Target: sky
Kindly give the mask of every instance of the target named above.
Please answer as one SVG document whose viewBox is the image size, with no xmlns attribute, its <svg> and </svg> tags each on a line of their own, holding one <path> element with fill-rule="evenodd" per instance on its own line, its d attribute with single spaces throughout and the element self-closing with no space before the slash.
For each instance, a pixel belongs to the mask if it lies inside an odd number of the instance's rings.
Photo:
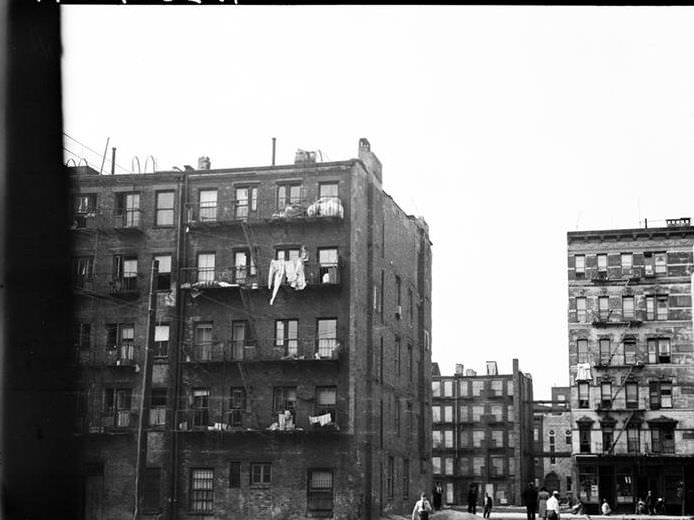
<svg viewBox="0 0 694 520">
<path fill-rule="evenodd" d="M 82 156 L 99 170 L 105 145 L 117 147 L 116 172 L 130 171 L 137 155 L 142 168 L 151 154 L 160 170 L 197 164 L 198 156 L 208 155 L 214 168 L 270 165 L 272 136 L 277 138 L 277 164 L 293 164 L 295 149 L 320 150 L 325 161 L 356 158 L 359 137 L 366 137 L 382 163 L 384 188 L 407 213 L 425 217 L 433 244 L 432 355 L 444 374 L 453 374 L 456 362 L 483 373 L 485 360 L 497 360 L 500 373 L 510 373 L 514 356 L 533 378 L 535 398 L 550 398 L 550 386 L 568 384 L 566 231 L 640 227 L 646 217 L 652 227 L 661 219 L 691 216 L 694 166 L 694 9 L 666 7 L 280 6 L 63 6 L 63 93 L 66 158 Z"/>
</svg>

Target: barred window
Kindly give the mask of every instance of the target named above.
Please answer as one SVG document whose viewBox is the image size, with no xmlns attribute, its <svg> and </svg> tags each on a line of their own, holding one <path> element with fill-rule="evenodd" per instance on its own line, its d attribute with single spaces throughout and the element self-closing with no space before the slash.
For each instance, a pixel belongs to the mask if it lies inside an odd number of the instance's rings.
<svg viewBox="0 0 694 520">
<path fill-rule="evenodd" d="M 213 469 L 193 469 L 191 475 L 191 489 L 190 506 L 191 512 L 211 513 L 213 510 L 214 491 L 213 493 L 214 477 Z"/>
<path fill-rule="evenodd" d="M 333 507 L 333 474 L 332 470 L 322 469 L 308 469 L 308 482 L 309 482 L 307 499 L 308 509 L 311 512 L 332 513 Z"/>
</svg>

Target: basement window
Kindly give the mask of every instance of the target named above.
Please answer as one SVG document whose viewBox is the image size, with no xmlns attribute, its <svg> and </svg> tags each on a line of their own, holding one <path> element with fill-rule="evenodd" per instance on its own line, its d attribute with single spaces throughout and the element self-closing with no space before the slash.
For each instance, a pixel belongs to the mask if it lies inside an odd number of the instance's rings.
<svg viewBox="0 0 694 520">
<path fill-rule="evenodd" d="M 213 496 L 214 474 L 213 469 L 192 469 L 191 474 L 191 484 L 190 507 L 191 512 L 198 513 L 211 513 L 213 509 L 214 494 Z"/>
</svg>

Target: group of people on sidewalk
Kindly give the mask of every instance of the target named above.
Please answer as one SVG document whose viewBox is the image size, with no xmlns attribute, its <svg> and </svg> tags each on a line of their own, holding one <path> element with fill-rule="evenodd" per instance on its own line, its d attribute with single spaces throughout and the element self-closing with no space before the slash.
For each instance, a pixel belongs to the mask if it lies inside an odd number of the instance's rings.
<svg viewBox="0 0 694 520">
<path fill-rule="evenodd" d="M 533 483 L 529 483 L 527 488 L 523 491 L 523 500 L 526 506 L 527 520 L 535 520 L 536 515 L 543 519 L 550 520 L 559 520 L 560 507 L 559 504 L 559 492 L 555 490 L 550 494 L 546 488 L 542 487 L 538 493 Z"/>
</svg>

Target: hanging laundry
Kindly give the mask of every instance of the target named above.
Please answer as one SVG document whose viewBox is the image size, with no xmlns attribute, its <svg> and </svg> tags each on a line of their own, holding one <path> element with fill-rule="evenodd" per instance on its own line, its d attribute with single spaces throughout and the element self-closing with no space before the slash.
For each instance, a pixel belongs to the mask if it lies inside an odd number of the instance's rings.
<svg viewBox="0 0 694 520">
<path fill-rule="evenodd" d="M 330 413 L 329 413 L 318 416 L 310 416 L 308 421 L 312 424 L 319 424 L 322 426 L 324 426 L 331 423 L 332 422 L 332 418 Z"/>
<path fill-rule="evenodd" d="M 589 363 L 578 363 L 577 366 L 576 381 L 591 381 L 592 379 L 591 368 Z"/>
<path fill-rule="evenodd" d="M 285 260 L 285 271 L 287 282 L 292 288 L 296 288 L 297 274 L 297 266 L 300 260 L 296 259 Z"/>
<path fill-rule="evenodd" d="M 298 290 L 303 290 L 306 286 L 306 282 L 304 266 L 304 260 L 301 258 L 296 261 L 296 274 L 295 283 L 291 286 Z"/>
<path fill-rule="evenodd" d="M 166 294 L 165 299 L 165 304 L 170 307 L 175 307 L 176 303 L 176 288 L 172 287 L 169 293 Z"/>
<path fill-rule="evenodd" d="M 271 260 L 268 276 L 268 288 L 272 290 L 272 295 L 270 301 L 270 305 L 273 305 L 276 296 L 285 274 L 285 262 L 281 260 Z"/>
</svg>

